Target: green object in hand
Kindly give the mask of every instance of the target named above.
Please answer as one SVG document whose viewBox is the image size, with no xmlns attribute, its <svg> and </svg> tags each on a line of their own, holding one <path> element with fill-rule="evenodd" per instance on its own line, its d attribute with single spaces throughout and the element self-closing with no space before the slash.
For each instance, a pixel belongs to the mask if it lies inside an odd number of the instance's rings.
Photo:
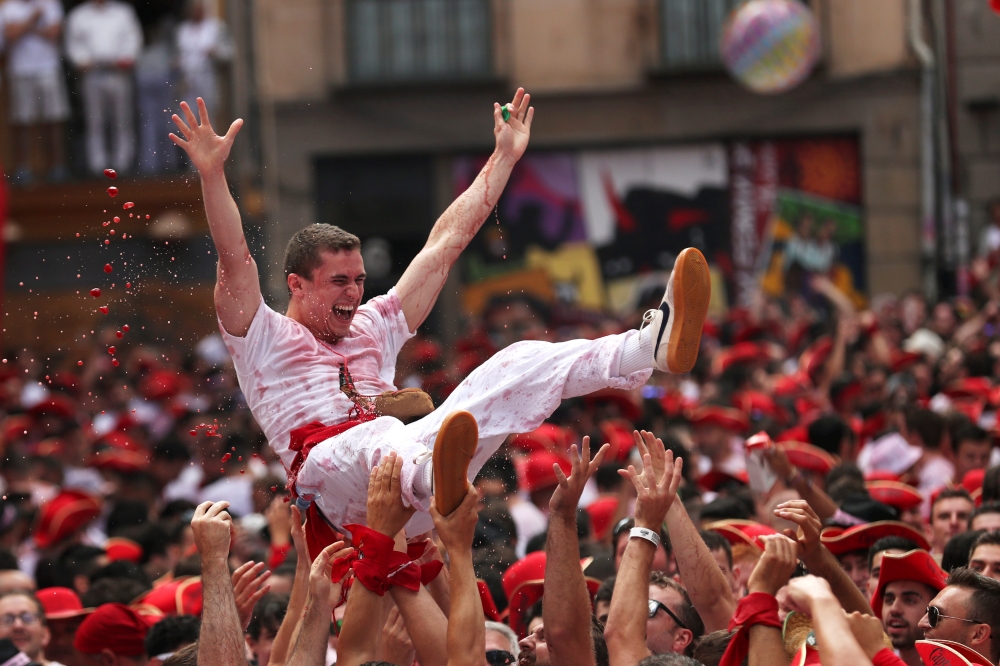
<svg viewBox="0 0 1000 666">
<path fill-rule="evenodd" d="M 506 104 L 502 106 L 502 115 L 504 122 L 508 121 L 511 115 L 510 107 Z"/>
</svg>

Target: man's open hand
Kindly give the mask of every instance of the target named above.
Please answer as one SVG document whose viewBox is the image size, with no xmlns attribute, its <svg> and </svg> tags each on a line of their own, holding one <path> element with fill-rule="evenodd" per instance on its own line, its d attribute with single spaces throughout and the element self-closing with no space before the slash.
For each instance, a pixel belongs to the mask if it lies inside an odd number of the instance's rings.
<svg viewBox="0 0 1000 666">
<path fill-rule="evenodd" d="M 829 584 L 825 579 L 816 576 L 810 575 L 793 579 L 789 583 L 787 588 L 787 602 L 789 606 L 793 610 L 811 615 L 813 606 L 817 601 L 830 600 L 836 601 Z"/>
<path fill-rule="evenodd" d="M 782 535 L 769 535 L 760 538 L 765 542 L 765 551 L 755 568 L 748 582 L 748 589 L 749 593 L 762 592 L 773 596 L 788 582 L 790 577 L 795 571 L 798 561 L 798 544 L 794 540 Z"/>
<path fill-rule="evenodd" d="M 450 554 L 462 552 L 470 552 L 478 518 L 478 504 L 479 496 L 474 486 L 470 486 L 468 493 L 461 504 L 450 515 L 442 516 L 437 510 L 436 505 L 432 502 L 430 512 L 441 541 Z"/>
<path fill-rule="evenodd" d="M 408 507 L 403 504 L 401 490 L 401 478 L 403 459 L 393 452 L 383 458 L 377 466 L 373 468 L 369 480 L 367 504 L 367 521 L 370 528 L 392 538 L 403 528 L 415 511 L 415 507 Z"/>
<path fill-rule="evenodd" d="M 354 549 L 345 546 L 345 541 L 338 541 L 323 549 L 317 556 L 311 566 L 309 579 L 310 603 L 328 605 L 331 612 L 339 602 L 343 586 L 343 582 L 351 572 L 349 570 L 342 580 L 332 581 L 332 561 L 349 556 Z"/>
<path fill-rule="evenodd" d="M 647 451 L 643 457 L 643 470 L 640 475 L 631 464 L 627 470 L 620 470 L 619 474 L 630 479 L 637 494 L 635 510 L 635 526 L 659 532 L 665 517 L 676 496 L 677 489 L 680 485 L 683 459 L 674 460 L 672 450 L 661 453 L 663 445 L 658 439 L 659 446 L 647 447 Z M 662 469 L 661 473 L 657 475 L 656 469 Z"/>
<path fill-rule="evenodd" d="M 800 557 L 807 567 L 816 568 L 812 566 L 822 557 L 824 547 L 820 539 L 820 533 L 822 529 L 822 522 L 806 501 L 802 500 L 792 500 L 778 505 L 774 512 L 777 517 L 796 523 L 799 527 L 794 533 L 790 530 L 785 530 L 785 535 L 797 541 L 800 547 Z"/>
<path fill-rule="evenodd" d="M 530 107 L 530 95 L 526 93 L 523 88 L 518 88 L 510 105 L 511 109 L 509 119 L 504 122 L 501 104 L 495 103 L 494 108 L 496 151 L 500 156 L 516 161 L 521 157 L 527 148 L 530 136 L 530 129 L 534 113 L 534 109 Z"/>
<path fill-rule="evenodd" d="M 226 510 L 229 506 L 229 502 L 204 502 L 196 508 L 191 524 L 195 542 L 202 561 L 217 560 L 225 561 L 228 556 L 234 528 L 231 517 Z"/>
<path fill-rule="evenodd" d="M 255 604 L 270 590 L 270 585 L 266 584 L 271 575 L 270 571 L 264 570 L 265 564 L 250 562 L 245 563 L 234 571 L 231 581 L 233 586 L 235 599 L 241 626 L 245 632 L 250 622 Z"/>
<path fill-rule="evenodd" d="M 207 109 L 203 100 L 200 96 L 197 100 L 200 119 L 196 118 L 189 105 L 185 101 L 180 104 L 184 120 L 176 114 L 172 115 L 172 120 L 184 137 L 184 140 L 173 133 L 169 133 L 169 138 L 186 152 L 193 166 L 203 175 L 221 170 L 229 154 L 234 141 L 243 123 L 242 119 L 238 119 L 233 122 L 225 136 L 218 136 L 210 124 Z"/>
<path fill-rule="evenodd" d="M 558 479 L 558 485 L 550 499 L 549 506 L 552 514 L 560 514 L 570 518 L 575 522 L 577 506 L 588 479 L 596 472 L 604 458 L 610 448 L 610 444 L 604 444 L 591 461 L 590 458 L 590 438 L 585 436 L 582 442 L 582 452 L 578 452 L 576 445 L 571 446 L 570 453 L 571 473 L 568 478 L 557 464 L 552 465 Z"/>
</svg>

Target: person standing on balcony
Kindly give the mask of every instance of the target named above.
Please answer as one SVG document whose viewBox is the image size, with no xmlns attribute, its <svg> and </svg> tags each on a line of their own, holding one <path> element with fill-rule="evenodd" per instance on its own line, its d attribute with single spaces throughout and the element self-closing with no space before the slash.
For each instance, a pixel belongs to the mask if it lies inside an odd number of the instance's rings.
<svg viewBox="0 0 1000 666">
<path fill-rule="evenodd" d="M 82 88 L 87 125 L 87 138 L 88 166 L 92 173 L 99 174 L 110 165 L 120 173 L 126 172 L 131 168 L 134 156 L 135 136 L 133 122 L 133 67 L 143 45 L 142 29 L 132 6 L 117 0 L 88 0 L 69 12 L 66 31 L 66 48 L 69 59 L 82 77 Z M 113 141 L 113 148 L 109 162 L 105 131 L 110 124 Z"/>
<path fill-rule="evenodd" d="M 206 15 L 204 0 L 189 0 L 187 10 L 187 18 L 179 27 L 177 33 L 177 47 L 180 54 L 180 67 L 182 75 L 182 99 L 188 102 L 189 106 L 196 107 L 196 98 L 201 97 L 208 108 L 217 110 L 219 95 L 216 67 L 217 63 L 227 61 L 232 58 L 232 44 L 225 24 L 218 18 Z"/>
<path fill-rule="evenodd" d="M 47 144 L 48 180 L 55 182 L 64 181 L 69 176 L 65 164 L 64 141 L 64 122 L 70 116 L 64 77 L 60 60 L 59 42 L 64 16 L 61 4 L 58 0 L 8 0 L 0 6 L 0 29 L 7 44 L 10 103 L 10 122 L 14 127 L 13 138 L 16 167 L 12 179 L 16 184 L 27 185 L 33 180 L 30 145 L 32 136 L 41 135 Z"/>
</svg>

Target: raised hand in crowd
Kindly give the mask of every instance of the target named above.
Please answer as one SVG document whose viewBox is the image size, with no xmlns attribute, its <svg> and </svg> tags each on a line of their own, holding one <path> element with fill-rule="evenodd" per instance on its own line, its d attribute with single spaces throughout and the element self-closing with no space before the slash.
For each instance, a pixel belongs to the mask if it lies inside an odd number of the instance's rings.
<svg viewBox="0 0 1000 666">
<path fill-rule="evenodd" d="M 774 511 L 775 515 L 798 525 L 797 531 L 786 530 L 785 534 L 799 543 L 799 557 L 812 574 L 825 578 L 839 601 L 848 612 L 857 611 L 866 614 L 873 615 L 872 610 L 865 597 L 839 564 L 834 556 L 822 543 L 820 537 L 822 523 L 808 503 L 802 500 L 793 500 L 780 504 Z"/>
<path fill-rule="evenodd" d="M 310 569 L 308 602 L 294 646 L 287 660 L 287 666 L 325 666 L 326 650 L 333 610 L 340 601 L 344 578 L 335 581 L 331 578 L 333 561 L 349 556 L 353 552 L 352 548 L 345 547 L 345 542 L 339 541 L 324 548 L 317 556 Z M 361 664 L 366 660 L 352 652 L 353 643 L 349 638 L 345 645 L 342 638 L 338 645 L 338 663 Z M 352 596 L 354 588 L 363 586 L 352 586 Z"/>
<path fill-rule="evenodd" d="M 595 636 L 603 642 L 603 636 L 599 626 L 595 629 L 590 610 L 590 599 L 580 562 L 579 540 L 577 530 L 577 507 L 588 479 L 597 471 L 611 446 L 606 444 L 590 459 L 590 437 L 583 437 L 581 452 L 574 444 L 570 450 L 571 473 L 568 478 L 557 464 L 552 466 L 559 483 L 549 501 L 550 513 L 546 550 L 543 616 L 546 640 L 551 663 L 556 666 L 564 664 L 586 666 L 595 664 Z"/>
<path fill-rule="evenodd" d="M 402 616 L 398 608 L 394 607 L 389 611 L 388 618 L 382 630 L 382 661 L 399 666 L 410 666 L 415 660 L 416 652 L 409 636 Z"/>
<path fill-rule="evenodd" d="M 367 515 L 368 527 L 390 538 L 395 538 L 416 511 L 415 507 L 406 507 L 400 491 L 403 460 L 396 452 L 392 452 L 383 458 L 379 465 L 373 468 L 368 488 Z"/>
<path fill-rule="evenodd" d="M 632 466 L 620 473 L 630 480 L 637 493 L 635 512 L 635 536 L 631 537 L 624 553 L 617 577 L 605 632 L 611 666 L 626 665 L 630 666 L 651 655 L 646 643 L 646 623 L 649 616 L 649 591 L 651 564 L 657 548 L 660 527 L 675 498 L 681 479 L 683 460 L 674 461 L 672 452 L 664 450 L 662 443 L 655 440 L 643 455 L 643 468 L 641 474 Z M 693 638 L 691 630 L 677 631 L 678 640 L 690 643 Z"/>
<path fill-rule="evenodd" d="M 293 503 L 289 510 L 289 535 L 297 557 L 295 575 L 285 615 L 273 641 L 269 666 L 280 666 L 285 663 L 292 645 L 294 645 L 298 629 L 301 625 L 303 613 L 308 595 L 311 564 L 304 530 L 305 526 L 298 508 Z M 274 499 L 285 505 L 284 498 L 279 496 Z"/>
<path fill-rule="evenodd" d="M 854 636 L 844 610 L 825 579 L 812 575 L 792 579 L 789 583 L 787 601 L 794 610 L 805 613 L 811 617 L 822 664 L 826 666 L 867 666 L 873 663 Z"/>
<path fill-rule="evenodd" d="M 269 591 L 270 587 L 267 582 L 271 575 L 271 571 L 265 570 L 265 562 L 256 563 L 248 561 L 236 569 L 232 574 L 231 581 L 234 591 L 237 608 L 241 626 L 245 631 L 250 622 L 255 604 Z"/>
<path fill-rule="evenodd" d="M 786 584 L 798 565 L 798 544 L 788 537 L 781 535 L 762 536 L 765 546 L 765 550 L 749 579 L 748 586 L 749 594 L 762 593 L 773 597 Z M 781 628 L 759 623 L 751 626 L 749 630 L 750 647 L 749 652 L 749 666 L 768 666 L 788 663 L 784 648 Z"/>
<path fill-rule="evenodd" d="M 203 607 L 198 654 L 198 663 L 222 666 L 245 666 L 245 652 L 243 632 L 227 562 L 233 531 L 232 518 L 226 510 L 229 506 L 228 502 L 204 502 L 196 508 L 191 524 L 195 542 L 201 558 Z"/>
<path fill-rule="evenodd" d="M 887 637 L 883 629 L 882 621 L 876 617 L 855 611 L 846 615 L 849 626 L 855 638 L 868 657 L 872 659 L 880 652 L 887 648 L 886 641 Z"/>
<path fill-rule="evenodd" d="M 447 641 L 447 666 L 480 666 L 485 656 L 485 620 L 472 560 L 472 545 L 478 518 L 478 493 L 473 485 L 460 506 L 447 516 L 442 516 L 432 501 L 430 512 L 439 536 L 449 555 L 451 574 L 451 605 L 448 618 Z"/>
</svg>

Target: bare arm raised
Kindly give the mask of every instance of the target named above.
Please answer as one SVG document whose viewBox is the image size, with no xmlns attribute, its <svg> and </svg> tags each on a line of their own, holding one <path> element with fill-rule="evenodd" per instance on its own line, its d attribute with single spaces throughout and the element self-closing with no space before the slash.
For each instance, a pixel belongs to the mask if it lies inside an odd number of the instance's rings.
<svg viewBox="0 0 1000 666">
<path fill-rule="evenodd" d="M 180 103 L 184 119 L 175 114 L 171 118 L 185 138 L 170 133 L 171 140 L 185 151 L 201 177 L 204 203 L 211 233 L 219 258 L 214 299 L 217 313 L 223 327 L 229 334 L 242 337 L 246 335 L 261 300 L 258 270 L 246 243 L 238 208 L 229 190 L 224 171 L 224 165 L 236 137 L 243 123 L 242 119 L 235 120 L 224 137 L 217 135 L 211 125 L 204 101 L 199 97 L 197 101 L 201 123 L 185 101 Z"/>
<path fill-rule="evenodd" d="M 504 122 L 501 105 L 494 104 L 494 118 L 495 150 L 471 186 L 451 204 L 436 222 L 425 245 L 404 272 L 396 287 L 410 332 L 416 331 L 430 313 L 455 261 L 472 240 L 497 203 L 514 166 L 527 148 L 534 109 L 529 106 L 530 96 L 520 87 L 513 98 L 509 120 Z"/>
</svg>

